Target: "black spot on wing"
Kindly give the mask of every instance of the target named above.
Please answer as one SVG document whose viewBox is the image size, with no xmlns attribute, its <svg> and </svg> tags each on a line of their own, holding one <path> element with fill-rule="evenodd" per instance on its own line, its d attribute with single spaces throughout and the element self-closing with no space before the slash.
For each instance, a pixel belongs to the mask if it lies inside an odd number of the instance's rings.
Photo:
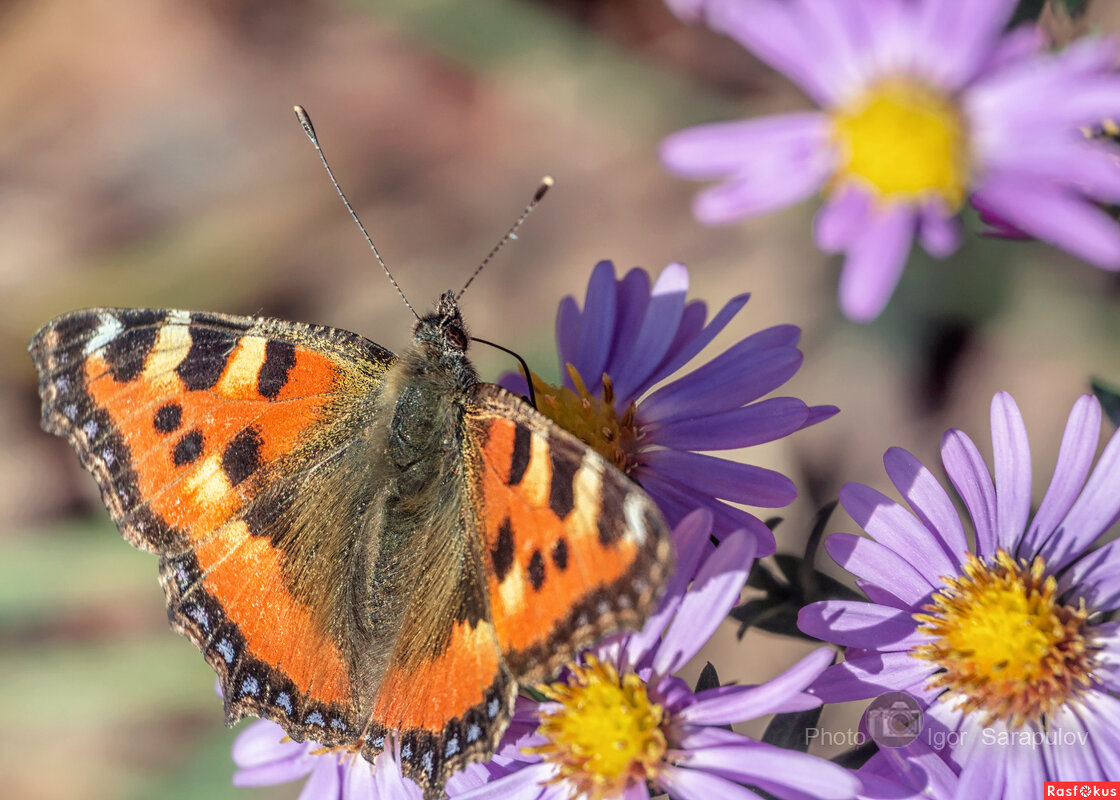
<svg viewBox="0 0 1120 800">
<path fill-rule="evenodd" d="M 605 475 L 601 485 L 601 507 L 597 519 L 597 527 L 598 539 L 601 544 L 608 547 L 615 545 L 622 537 L 625 531 L 625 516 L 623 510 L 626 492 L 616 481 Z"/>
<path fill-rule="evenodd" d="M 285 513 L 291 504 L 291 497 L 285 492 L 272 491 L 258 497 L 243 516 L 251 535 L 269 539 L 273 547 L 281 547 L 290 530 Z"/>
<path fill-rule="evenodd" d="M 191 346 L 186 356 L 175 369 L 188 389 L 194 391 L 210 389 L 216 384 L 225 368 L 228 359 L 235 347 L 240 335 L 216 328 L 191 326 Z"/>
<path fill-rule="evenodd" d="M 567 570 L 569 554 L 568 545 L 566 539 L 562 537 L 557 540 L 553 546 L 551 554 L 552 560 L 555 566 L 561 571 Z"/>
<path fill-rule="evenodd" d="M 181 437 L 174 447 L 172 456 L 175 466 L 180 467 L 194 462 L 199 458 L 203 450 L 204 441 L 202 431 L 196 428 Z"/>
<path fill-rule="evenodd" d="M 290 343 L 278 340 L 268 340 L 265 347 L 265 359 L 258 373 L 258 391 L 262 396 L 271 400 L 276 398 L 288 380 L 288 376 L 291 369 L 295 364 L 295 347 Z"/>
<path fill-rule="evenodd" d="M 497 541 L 491 552 L 492 563 L 499 582 L 504 580 L 513 564 L 514 557 L 513 546 L 513 534 L 510 521 L 507 517 L 499 527 Z"/>
<path fill-rule="evenodd" d="M 253 427 L 247 427 L 241 431 L 232 439 L 223 452 L 221 465 L 232 486 L 236 486 L 254 473 L 262 465 L 260 451 L 263 443 L 259 432 Z"/>
<path fill-rule="evenodd" d="M 529 464 L 530 456 L 531 431 L 525 426 L 517 424 L 515 428 L 508 485 L 517 486 L 523 478 Z"/>
<path fill-rule="evenodd" d="M 551 467 L 551 476 L 549 496 L 549 507 L 561 519 L 566 518 L 574 506 L 574 476 L 580 464 L 579 454 L 573 451 L 570 446 L 566 447 L 564 442 L 552 441 L 549 448 Z"/>
<path fill-rule="evenodd" d="M 156 430 L 163 433 L 170 433 L 175 431 L 180 427 L 182 419 L 182 408 L 180 404 L 176 403 L 169 403 L 160 407 L 156 412 L 153 419 L 153 425 Z"/>
<path fill-rule="evenodd" d="M 457 622 L 465 622 L 472 628 L 476 628 L 481 621 L 488 619 L 488 610 L 486 600 L 486 590 L 481 583 L 482 577 L 476 570 L 467 570 L 462 573 L 460 584 L 457 590 L 460 598 L 459 605 L 454 617 Z"/>
<path fill-rule="evenodd" d="M 538 549 L 532 553 L 528 567 L 528 574 L 531 585 L 534 591 L 539 591 L 543 585 L 545 580 L 545 563 L 541 551 Z"/>
<path fill-rule="evenodd" d="M 139 376 L 143 369 L 150 351 L 156 339 L 160 325 L 167 319 L 162 312 L 148 309 L 139 309 L 118 312 L 117 316 L 124 329 L 121 333 L 107 343 L 103 351 L 103 356 L 114 379 L 118 382 L 128 382 Z"/>
</svg>

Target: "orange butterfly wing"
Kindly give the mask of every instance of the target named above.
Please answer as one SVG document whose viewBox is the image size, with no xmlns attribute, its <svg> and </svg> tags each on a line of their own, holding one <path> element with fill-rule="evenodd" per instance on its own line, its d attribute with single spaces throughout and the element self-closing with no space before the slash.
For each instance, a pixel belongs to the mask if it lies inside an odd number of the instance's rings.
<svg viewBox="0 0 1120 800">
<path fill-rule="evenodd" d="M 357 740 L 347 631 L 330 617 L 346 599 L 325 596 L 315 583 L 337 566 L 312 565 L 309 554 L 323 545 L 309 518 L 330 511 L 323 493 L 343 479 L 339 461 L 355 438 L 353 405 L 373 394 L 395 357 L 367 340 L 343 331 L 265 319 L 159 310 L 89 309 L 60 316 L 38 331 L 28 347 L 40 374 L 44 429 L 68 439 L 97 481 L 112 517 L 131 544 L 158 553 L 171 625 L 193 641 L 220 676 L 230 723 L 248 712 L 281 722 L 290 733 L 329 744 Z"/>
<path fill-rule="evenodd" d="M 641 488 L 588 446 L 541 415 L 517 397 L 493 384 L 478 384 L 465 417 L 472 506 L 480 539 L 492 620 L 506 662 L 520 683 L 546 678 L 574 657 L 578 649 L 618 629 L 640 627 L 651 611 L 672 564 L 671 534 L 659 511 Z"/>
</svg>

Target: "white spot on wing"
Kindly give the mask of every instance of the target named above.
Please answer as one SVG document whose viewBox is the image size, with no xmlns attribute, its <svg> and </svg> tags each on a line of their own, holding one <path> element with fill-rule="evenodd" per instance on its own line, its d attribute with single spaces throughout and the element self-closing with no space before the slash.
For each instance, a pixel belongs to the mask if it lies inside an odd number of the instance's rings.
<svg viewBox="0 0 1120 800">
<path fill-rule="evenodd" d="M 627 496 L 623 505 L 624 518 L 633 537 L 639 544 L 644 544 L 648 536 L 644 516 L 644 501 L 641 495 L 635 492 L 631 492 Z"/>
<path fill-rule="evenodd" d="M 87 356 L 104 347 L 119 335 L 123 330 L 123 325 L 116 317 L 108 313 L 101 313 L 99 317 L 99 324 L 94 334 L 85 345 L 84 352 Z"/>
<path fill-rule="evenodd" d="M 203 507 L 219 502 L 232 488 L 226 475 L 221 466 L 221 456 L 217 454 L 203 460 L 183 481 L 184 490 L 198 506 Z"/>
<path fill-rule="evenodd" d="M 144 368 L 144 377 L 153 383 L 156 387 L 165 391 L 176 391 L 179 387 L 178 378 L 174 371 L 189 352 L 191 344 L 188 312 L 176 311 L 169 316 L 170 324 L 161 326 Z"/>
</svg>

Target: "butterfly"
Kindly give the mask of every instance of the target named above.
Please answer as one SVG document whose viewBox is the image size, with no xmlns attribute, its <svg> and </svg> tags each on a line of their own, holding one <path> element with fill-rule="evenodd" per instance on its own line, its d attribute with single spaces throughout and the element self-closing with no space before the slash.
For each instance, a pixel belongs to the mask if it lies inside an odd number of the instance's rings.
<svg viewBox="0 0 1120 800">
<path fill-rule="evenodd" d="M 672 562 L 671 534 L 654 504 L 640 487 L 593 450 L 504 388 L 480 381 L 466 353 L 471 342 L 454 294 L 446 292 L 433 312 L 417 319 L 412 344 L 401 356 L 345 330 L 272 319 L 170 310 L 94 308 L 63 314 L 36 332 L 28 347 L 40 377 L 43 428 L 68 440 L 96 480 L 109 513 L 131 544 L 156 553 L 171 625 L 196 645 L 219 676 L 229 725 L 247 714 L 274 720 L 294 739 L 347 748 L 371 760 L 386 747 L 398 747 L 402 770 L 434 798 L 454 771 L 491 755 L 510 720 L 518 688 L 548 678 L 588 643 L 618 629 L 639 627 L 653 608 Z"/>
</svg>

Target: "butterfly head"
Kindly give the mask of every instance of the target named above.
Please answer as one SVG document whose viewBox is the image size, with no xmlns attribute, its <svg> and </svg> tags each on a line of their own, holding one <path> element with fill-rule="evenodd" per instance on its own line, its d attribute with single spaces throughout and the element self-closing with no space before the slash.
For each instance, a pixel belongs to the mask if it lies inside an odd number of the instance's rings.
<svg viewBox="0 0 1120 800">
<path fill-rule="evenodd" d="M 434 311 L 425 315 L 419 319 L 414 328 L 414 345 L 429 356 L 443 360 L 458 361 L 464 359 L 470 342 L 470 337 L 467 331 L 453 292 L 447 291 L 441 297 Z"/>
</svg>

